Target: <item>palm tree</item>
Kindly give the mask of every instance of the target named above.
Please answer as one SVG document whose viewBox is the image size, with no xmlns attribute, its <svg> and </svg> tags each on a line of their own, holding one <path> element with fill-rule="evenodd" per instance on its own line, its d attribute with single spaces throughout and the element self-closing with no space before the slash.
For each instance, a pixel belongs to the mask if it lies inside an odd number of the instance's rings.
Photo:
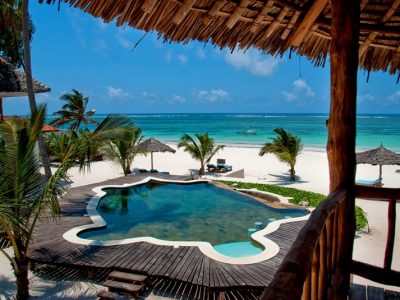
<svg viewBox="0 0 400 300">
<path fill-rule="evenodd" d="M 36 114 L 37 108 L 33 86 L 33 83 L 31 65 L 30 42 L 31 38 L 32 28 L 29 16 L 29 0 L 22 0 L 22 31 L 23 37 L 24 59 L 24 67 L 26 75 L 26 80 L 28 96 L 30 106 L 31 114 Z M 41 155 L 45 173 L 47 178 L 50 178 L 51 176 L 50 162 L 47 153 L 43 137 L 41 131 L 37 136 L 37 140 L 39 147 Z"/>
<path fill-rule="evenodd" d="M 25 69 L 23 58 L 24 58 L 24 46 L 22 24 L 22 0 L 2 0 L 0 3 L 0 53 L 4 56 L 8 57 L 13 65 L 19 67 L 21 66 Z M 33 25 L 31 20 L 29 18 L 29 29 L 30 31 L 29 36 L 31 40 L 34 30 Z"/>
<path fill-rule="evenodd" d="M 295 182 L 295 166 L 297 157 L 301 152 L 303 148 L 303 145 L 301 141 L 301 138 L 293 135 L 290 132 L 286 131 L 282 128 L 275 128 L 274 131 L 277 135 L 277 137 L 273 138 L 271 143 L 267 143 L 260 149 L 259 155 L 262 156 L 267 153 L 272 153 L 276 155 L 280 161 L 290 164 L 290 180 Z"/>
<path fill-rule="evenodd" d="M 205 165 L 210 162 L 212 158 L 218 151 L 223 149 L 225 145 L 220 145 L 216 146 L 213 139 L 209 137 L 208 132 L 202 135 L 197 133 L 195 136 L 198 140 L 198 144 L 194 138 L 185 133 L 181 138 L 177 148 L 183 147 L 185 152 L 188 152 L 194 159 L 199 160 L 201 165 L 199 171 L 199 175 L 203 175 L 205 170 Z"/>
<path fill-rule="evenodd" d="M 114 139 L 106 143 L 102 149 L 107 156 L 109 158 L 122 168 L 125 176 L 131 173 L 131 166 L 134 159 L 138 154 L 145 154 L 145 151 L 137 147 L 140 142 L 142 141 L 143 137 L 141 134 L 141 129 L 137 127 L 132 127 L 122 138 Z"/>
<path fill-rule="evenodd" d="M 60 181 L 67 179 L 66 172 L 70 166 L 69 162 L 64 163 L 47 181 L 40 173 L 40 166 L 35 150 L 36 140 L 41 131 L 45 117 L 45 106 L 40 106 L 38 110 L 33 113 L 28 126 L 19 124 L 11 125 L 7 122 L 0 124 L 0 234 L 8 239 L 13 249 L 13 256 L 1 249 L 0 250 L 12 264 L 17 281 L 17 299 L 25 299 L 29 298 L 28 263 L 27 255 L 33 232 L 37 221 L 53 216 L 59 212 L 58 200 L 65 196 L 65 191 Z"/>
<path fill-rule="evenodd" d="M 79 145 L 79 141 L 78 136 L 76 132 L 64 131 L 59 134 L 53 132 L 45 138 L 46 147 L 51 158 L 56 161 L 62 163 L 69 160 L 73 160 L 77 158 L 77 153 Z"/>
<path fill-rule="evenodd" d="M 59 115 L 59 117 L 52 121 L 51 124 L 56 125 L 70 124 L 70 129 L 77 131 L 82 123 L 85 124 L 99 124 L 96 120 L 89 118 L 95 114 L 95 110 L 86 111 L 87 106 L 89 99 L 88 97 L 84 97 L 83 94 L 74 89 L 73 88 L 73 93 L 67 93 L 61 96 L 60 99 L 66 101 L 61 110 L 54 113 L 54 115 Z"/>
<path fill-rule="evenodd" d="M 92 131 L 86 129 L 78 131 L 77 148 L 77 158 L 79 162 L 81 170 L 90 170 L 90 164 L 93 159 L 98 153 L 102 146 L 106 143 L 116 140 L 123 140 L 131 131 L 134 126 L 132 119 L 126 116 L 117 114 L 115 115 L 109 115 Z"/>
</svg>

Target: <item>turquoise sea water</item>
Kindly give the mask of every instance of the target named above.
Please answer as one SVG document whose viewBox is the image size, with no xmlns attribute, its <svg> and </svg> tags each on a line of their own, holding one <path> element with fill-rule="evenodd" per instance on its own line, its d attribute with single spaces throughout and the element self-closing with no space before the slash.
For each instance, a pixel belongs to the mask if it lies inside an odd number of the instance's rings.
<svg viewBox="0 0 400 300">
<path fill-rule="evenodd" d="M 301 137 L 306 147 L 325 148 L 327 140 L 327 129 L 325 124 L 328 116 L 321 114 L 264 114 L 135 114 L 129 115 L 142 130 L 145 137 L 153 137 L 165 141 L 178 141 L 184 132 L 189 134 L 209 132 L 217 143 L 252 145 L 258 146 L 274 136 L 273 128 L 282 127 Z M 400 115 L 358 115 L 357 120 L 357 146 L 358 150 L 378 147 L 382 143 L 387 148 L 396 151 L 400 151 Z M 258 132 L 254 135 L 237 134 L 248 129 Z M 99 121 L 103 119 L 104 115 L 95 116 Z"/>
<path fill-rule="evenodd" d="M 150 182 L 142 185 L 119 189 L 115 188 L 105 189 L 107 195 L 100 200 L 97 210 L 107 223 L 107 227 L 102 229 L 87 231 L 80 234 L 81 238 L 97 240 L 116 240 L 137 237 L 144 237 L 148 236 L 170 241 L 205 241 L 215 245 L 250 241 L 248 229 L 254 227 L 254 222 L 262 222 L 265 227 L 272 219 L 278 220 L 287 217 L 297 217 L 307 215 L 307 211 L 300 209 L 275 209 L 267 206 L 245 195 L 225 189 L 219 188 L 212 184 L 207 183 L 185 184 L 164 184 L 156 182 Z M 238 244 L 237 250 L 242 253 L 243 247 L 255 255 L 260 249 L 250 243 L 244 244 Z"/>
</svg>

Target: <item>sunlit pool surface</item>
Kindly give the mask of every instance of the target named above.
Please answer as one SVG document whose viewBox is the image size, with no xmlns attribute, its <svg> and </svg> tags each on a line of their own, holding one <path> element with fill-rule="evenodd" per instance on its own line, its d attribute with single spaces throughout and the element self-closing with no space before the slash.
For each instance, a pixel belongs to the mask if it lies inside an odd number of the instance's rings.
<svg viewBox="0 0 400 300">
<path fill-rule="evenodd" d="M 103 190 L 107 193 L 100 201 L 97 208 L 98 212 L 107 223 L 107 227 L 83 232 L 79 236 L 86 239 L 106 241 L 140 237 L 153 237 L 159 239 L 171 241 L 203 241 L 211 243 L 217 251 L 228 256 L 237 257 L 259 254 L 264 248 L 251 242 L 247 229 L 254 227 L 254 223 L 258 221 L 263 223 L 263 227 L 273 220 L 304 216 L 307 212 L 301 209 L 275 209 L 265 205 L 241 193 L 217 187 L 209 183 L 176 184 L 151 181 L 147 183 L 126 188 L 108 188 Z"/>
</svg>

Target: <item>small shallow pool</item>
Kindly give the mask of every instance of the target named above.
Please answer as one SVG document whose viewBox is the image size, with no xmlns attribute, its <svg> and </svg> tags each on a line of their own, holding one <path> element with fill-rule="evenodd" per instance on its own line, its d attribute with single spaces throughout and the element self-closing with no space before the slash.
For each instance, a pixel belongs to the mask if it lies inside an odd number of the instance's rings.
<svg viewBox="0 0 400 300">
<path fill-rule="evenodd" d="M 201 241 L 208 242 L 218 251 L 222 254 L 233 257 L 240 257 L 258 254 L 263 251 L 263 247 L 251 242 L 248 229 L 253 228 L 255 222 L 262 222 L 264 227 L 273 220 L 298 217 L 308 214 L 304 209 L 274 209 L 246 195 L 233 191 L 217 187 L 213 184 L 203 182 L 188 184 L 176 184 L 151 181 L 147 183 L 123 188 L 105 188 L 106 195 L 100 201 L 97 207 L 98 212 L 108 225 L 104 228 L 88 230 L 80 233 L 79 237 L 84 239 L 104 241 L 125 239 L 137 237 L 152 237 L 163 240 L 172 241 Z"/>
</svg>

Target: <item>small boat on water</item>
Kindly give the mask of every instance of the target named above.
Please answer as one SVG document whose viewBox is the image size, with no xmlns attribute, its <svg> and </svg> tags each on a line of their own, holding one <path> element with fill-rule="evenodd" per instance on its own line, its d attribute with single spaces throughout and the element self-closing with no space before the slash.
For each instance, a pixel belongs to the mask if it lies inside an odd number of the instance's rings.
<svg viewBox="0 0 400 300">
<path fill-rule="evenodd" d="M 248 129 L 246 129 L 242 131 L 237 131 L 237 134 L 244 135 L 256 135 L 257 133 L 258 132 L 254 129 L 246 128 Z"/>
</svg>

